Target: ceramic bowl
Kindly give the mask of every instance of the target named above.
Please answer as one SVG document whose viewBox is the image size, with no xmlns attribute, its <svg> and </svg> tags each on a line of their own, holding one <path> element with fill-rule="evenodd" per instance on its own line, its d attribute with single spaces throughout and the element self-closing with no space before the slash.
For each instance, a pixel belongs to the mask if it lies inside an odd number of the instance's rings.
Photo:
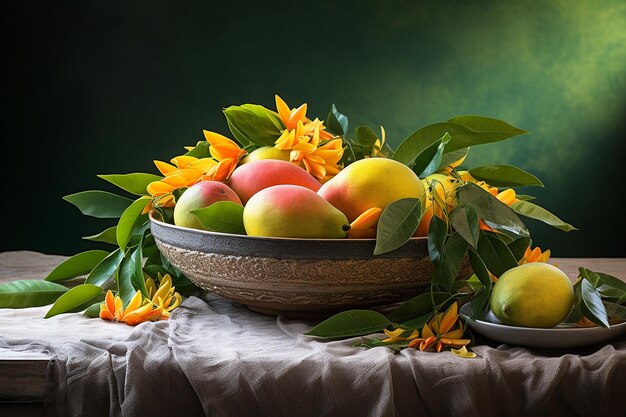
<svg viewBox="0 0 626 417">
<path fill-rule="evenodd" d="M 180 227 L 162 222 L 151 216 L 151 230 L 157 245 L 164 256 L 198 286 L 209 292 L 230 300 L 244 304 L 254 311 L 269 314 L 281 314 L 293 317 L 322 316 L 343 310 L 389 304 L 405 300 L 424 291 L 431 282 L 432 266 L 428 256 L 427 238 L 413 238 L 402 247 L 386 254 L 374 256 L 375 239 L 302 239 L 255 237 L 204 231 Z M 467 258 L 459 271 L 459 278 L 467 278 L 472 272 Z"/>
</svg>

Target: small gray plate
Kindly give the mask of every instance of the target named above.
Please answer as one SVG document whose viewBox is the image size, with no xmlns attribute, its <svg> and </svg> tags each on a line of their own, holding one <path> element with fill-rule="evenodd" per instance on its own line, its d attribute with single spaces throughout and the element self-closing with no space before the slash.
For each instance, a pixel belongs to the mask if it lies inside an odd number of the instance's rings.
<svg viewBox="0 0 626 417">
<path fill-rule="evenodd" d="M 500 323 L 490 310 L 479 318 L 471 318 L 472 314 L 469 302 L 460 308 L 460 314 L 467 322 L 471 329 L 495 341 L 512 345 L 548 349 L 567 349 L 583 347 L 606 342 L 626 332 L 626 322 L 614 325 L 609 328 L 597 327 L 582 328 L 572 324 L 562 323 L 553 328 L 530 328 L 505 325 Z"/>
</svg>

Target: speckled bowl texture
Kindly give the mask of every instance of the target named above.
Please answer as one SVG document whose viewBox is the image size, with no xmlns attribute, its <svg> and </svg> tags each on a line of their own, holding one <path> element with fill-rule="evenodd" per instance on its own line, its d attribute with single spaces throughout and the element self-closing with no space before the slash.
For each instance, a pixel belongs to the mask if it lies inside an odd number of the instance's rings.
<svg viewBox="0 0 626 417">
<path fill-rule="evenodd" d="M 159 221 L 151 216 L 151 230 L 158 247 L 164 256 L 198 286 L 221 297 L 247 305 L 252 310 L 268 314 L 282 314 L 293 317 L 321 316 L 344 310 L 390 304 L 410 298 L 425 290 L 430 283 L 432 268 L 428 255 L 426 238 L 413 238 L 399 249 L 382 255 L 373 256 L 375 239 L 299 239 L 255 237 L 204 231 L 180 227 Z M 458 278 L 466 278 L 473 272 L 467 259 L 461 267 Z"/>
</svg>

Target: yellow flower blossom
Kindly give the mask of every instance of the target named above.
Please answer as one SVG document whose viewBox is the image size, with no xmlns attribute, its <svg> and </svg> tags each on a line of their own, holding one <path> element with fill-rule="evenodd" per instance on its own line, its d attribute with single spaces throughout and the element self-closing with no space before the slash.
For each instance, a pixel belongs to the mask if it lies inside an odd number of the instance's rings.
<svg viewBox="0 0 626 417">
<path fill-rule="evenodd" d="M 416 339 L 419 335 L 419 331 L 417 329 L 413 330 L 409 336 L 402 336 L 407 330 L 400 328 L 398 328 L 392 331 L 384 329 L 384 333 L 389 337 L 381 341 L 384 343 L 392 343 L 396 342 Z"/>
<path fill-rule="evenodd" d="M 181 295 L 175 291 L 175 287 L 172 286 L 172 281 L 170 275 L 167 274 L 160 279 L 160 286 L 157 288 L 153 279 L 148 277 L 146 280 L 146 289 L 150 296 L 153 304 L 158 304 L 162 299 L 163 311 L 161 318 L 164 319 L 169 317 L 171 311 L 178 307 L 182 301 Z"/>
<path fill-rule="evenodd" d="M 150 277 L 146 281 L 146 288 L 152 299 L 145 298 L 140 291 L 137 291 L 125 309 L 122 301 L 119 296 L 114 296 L 111 290 L 107 291 L 104 302 L 100 306 L 100 310 L 99 317 L 102 319 L 126 323 L 133 326 L 146 321 L 155 321 L 169 318 L 170 312 L 180 304 L 182 300 L 180 294 L 176 293 L 169 275 L 165 275 L 161 280 L 160 287 L 157 289 L 154 282 Z"/>
</svg>

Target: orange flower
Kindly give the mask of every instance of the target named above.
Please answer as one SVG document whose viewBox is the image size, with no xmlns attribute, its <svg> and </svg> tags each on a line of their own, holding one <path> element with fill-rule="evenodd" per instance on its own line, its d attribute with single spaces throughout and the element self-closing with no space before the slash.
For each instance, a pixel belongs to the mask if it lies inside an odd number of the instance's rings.
<svg viewBox="0 0 626 417">
<path fill-rule="evenodd" d="M 114 297 L 112 291 L 110 290 L 106 293 L 105 302 L 100 305 L 100 313 L 99 315 L 101 319 L 123 322 L 133 326 L 145 321 L 155 321 L 160 319 L 163 312 L 163 304 L 157 305 L 155 309 L 152 302 L 143 304 L 143 297 L 140 291 L 137 291 L 126 308 L 123 307 L 123 302 L 119 296 Z"/>
<path fill-rule="evenodd" d="M 100 312 L 99 317 L 102 319 L 126 323 L 133 326 L 146 321 L 155 321 L 163 319 L 168 319 L 171 311 L 181 304 L 182 298 L 180 294 L 176 293 L 169 275 L 165 275 L 161 280 L 158 290 L 154 282 L 150 277 L 146 281 L 146 288 L 152 299 L 145 298 L 140 291 L 137 291 L 125 309 L 123 303 L 119 296 L 114 296 L 111 290 L 107 291 L 104 302 L 100 306 Z"/>
<path fill-rule="evenodd" d="M 295 109 L 290 109 L 280 97 L 275 95 L 276 105 L 279 116 L 286 128 L 275 142 L 275 147 L 280 150 L 290 150 L 290 161 L 298 164 L 323 183 L 335 175 L 341 170 L 338 164 L 342 157 L 344 151 L 342 138 L 332 139 L 333 135 L 326 131 L 323 122 L 316 118 L 312 121 L 306 117 L 306 103 Z"/>
<path fill-rule="evenodd" d="M 189 187 L 202 180 L 205 179 L 205 173 L 219 164 L 214 160 L 210 158 L 198 158 L 183 155 L 172 158 L 171 161 L 173 165 L 160 161 L 154 161 L 156 167 L 165 177 L 161 180 L 152 182 L 148 185 L 147 190 L 150 195 L 155 198 L 153 205 L 160 207 L 172 207 L 175 203 L 172 193 L 176 189 Z"/>
<path fill-rule="evenodd" d="M 290 131 L 297 128 L 299 121 L 306 127 L 307 134 L 311 134 L 317 124 L 321 125 L 320 136 L 322 140 L 332 139 L 333 135 L 325 131 L 325 127 L 319 119 L 312 121 L 306 117 L 307 107 L 306 102 L 297 108 L 291 109 L 280 96 L 275 95 L 275 102 L 278 114 L 283 123 L 288 131 Z"/>
<path fill-rule="evenodd" d="M 436 315 L 422 328 L 421 337 L 411 340 L 408 346 L 410 348 L 418 348 L 423 351 L 434 345 L 436 351 L 440 352 L 444 346 L 458 348 L 466 345 L 471 341 L 468 339 L 461 339 L 465 331 L 462 323 L 460 322 L 458 312 L 458 305 L 455 301 L 448 309 L 445 313 L 441 313 Z"/>
<path fill-rule="evenodd" d="M 543 252 L 541 251 L 540 247 L 536 247 L 531 250 L 530 245 L 526 250 L 524 255 L 519 262 L 520 265 L 527 263 L 538 262 L 547 262 L 551 255 L 551 251 L 549 249 Z"/>
<path fill-rule="evenodd" d="M 204 135 L 210 146 L 209 151 L 213 158 L 200 158 L 184 155 L 171 158 L 171 164 L 160 161 L 154 161 L 157 168 L 165 177 L 161 180 L 148 184 L 147 191 L 155 199 L 147 209 L 152 206 L 163 207 L 173 207 L 175 203 L 172 193 L 177 189 L 189 187 L 200 181 L 208 180 L 223 181 L 229 178 L 246 151 L 242 149 L 233 141 L 217 133 L 204 130 Z"/>
<path fill-rule="evenodd" d="M 247 152 L 239 147 L 235 142 L 220 134 L 204 130 L 203 132 L 206 140 L 210 145 L 209 150 L 211 155 L 218 163 L 210 168 L 206 174 L 205 179 L 221 181 L 228 179 L 236 167 L 240 160 Z"/>
<path fill-rule="evenodd" d="M 311 122 L 305 125 L 299 120 L 294 130 L 285 130 L 276 142 L 275 147 L 281 150 L 291 150 L 290 157 L 290 161 L 295 163 L 302 164 L 308 172 L 322 182 L 326 181 L 338 173 L 340 169 L 338 163 L 344 153 L 342 138 L 331 140 L 320 146 L 321 134 L 323 126 L 319 121 Z M 313 127 L 312 135 L 309 135 L 309 129 Z"/>
<path fill-rule="evenodd" d="M 473 353 L 466 350 L 466 345 L 470 343 L 470 339 L 461 339 L 465 331 L 463 325 L 459 319 L 458 310 L 458 305 L 455 301 L 446 312 L 435 315 L 430 321 L 423 326 L 420 333 L 417 329 L 412 330 L 399 327 L 393 330 L 383 329 L 387 338 L 379 341 L 384 344 L 392 344 L 409 341 L 407 347 L 412 348 L 419 348 L 422 352 L 433 346 L 438 353 L 445 347 L 456 348 L 462 348 L 458 350 L 453 349 L 453 353 L 458 356 L 467 358 L 471 358 L 477 356 Z"/>
</svg>

